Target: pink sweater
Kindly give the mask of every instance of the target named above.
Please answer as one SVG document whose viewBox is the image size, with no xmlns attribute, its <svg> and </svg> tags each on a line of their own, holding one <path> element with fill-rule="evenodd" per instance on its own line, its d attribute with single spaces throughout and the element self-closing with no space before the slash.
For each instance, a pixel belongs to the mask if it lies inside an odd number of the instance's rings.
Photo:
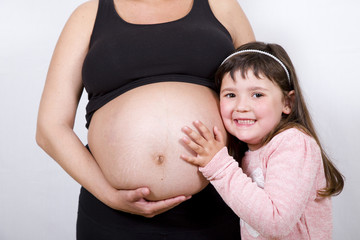
<svg viewBox="0 0 360 240">
<path fill-rule="evenodd" d="M 203 174 L 214 186 L 224 200 L 241 219 L 241 235 L 243 240 L 252 239 L 311 239 L 315 240 L 332 239 L 332 221 L 331 198 L 318 198 L 317 191 L 326 185 L 321 154 L 319 147 L 313 138 L 296 129 L 292 128 L 277 135 L 265 146 L 255 151 L 248 151 L 242 161 L 242 169 L 238 164 L 228 153 L 226 147 L 219 151 L 205 167 L 199 169 Z"/>
</svg>

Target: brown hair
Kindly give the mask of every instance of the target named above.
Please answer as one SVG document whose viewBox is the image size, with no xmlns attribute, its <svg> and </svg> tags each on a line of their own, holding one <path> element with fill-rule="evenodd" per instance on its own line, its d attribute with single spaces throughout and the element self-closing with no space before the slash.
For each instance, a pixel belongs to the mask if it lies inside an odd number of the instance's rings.
<svg viewBox="0 0 360 240">
<path fill-rule="evenodd" d="M 286 67 L 290 76 L 290 82 L 283 67 L 275 60 L 265 55 L 251 52 L 244 52 L 228 59 L 220 66 L 215 75 L 215 83 L 217 88 L 220 89 L 221 83 L 224 76 L 228 73 L 233 79 L 235 72 L 240 71 L 244 78 L 250 69 L 257 78 L 264 76 L 272 81 L 279 86 L 285 97 L 292 90 L 294 90 L 294 100 L 291 105 L 291 113 L 287 115 L 284 114 L 279 124 L 263 140 L 263 144 L 267 144 L 274 136 L 287 129 L 295 127 L 314 138 L 319 146 L 321 151 L 326 180 L 326 187 L 318 191 L 319 196 L 327 196 L 338 195 L 342 191 L 344 184 L 344 178 L 331 161 L 322 147 L 318 138 L 307 107 L 303 98 L 294 67 L 286 51 L 280 46 L 276 44 L 269 44 L 261 42 L 253 42 L 240 46 L 236 51 L 251 49 L 263 51 L 271 54 L 279 59 Z M 238 160 L 242 158 L 247 147 L 245 143 L 242 142 L 233 136 L 230 136 L 229 147 L 230 153 Z"/>
</svg>

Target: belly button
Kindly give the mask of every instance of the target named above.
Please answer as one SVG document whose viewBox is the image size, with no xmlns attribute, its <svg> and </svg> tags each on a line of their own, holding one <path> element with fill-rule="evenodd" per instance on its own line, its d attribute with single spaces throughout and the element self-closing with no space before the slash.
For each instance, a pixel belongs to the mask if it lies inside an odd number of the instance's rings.
<svg viewBox="0 0 360 240">
<path fill-rule="evenodd" d="M 155 160 L 157 165 L 162 165 L 165 161 L 165 157 L 162 155 L 157 155 Z"/>
</svg>

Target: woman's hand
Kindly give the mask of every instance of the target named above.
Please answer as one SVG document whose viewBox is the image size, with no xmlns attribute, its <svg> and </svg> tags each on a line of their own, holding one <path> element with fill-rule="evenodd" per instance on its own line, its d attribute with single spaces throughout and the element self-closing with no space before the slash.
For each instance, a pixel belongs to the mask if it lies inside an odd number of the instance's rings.
<svg viewBox="0 0 360 240">
<path fill-rule="evenodd" d="M 182 140 L 186 145 L 194 151 L 197 155 L 196 157 L 192 156 L 185 155 L 181 155 L 181 158 L 188 162 L 198 166 L 203 167 L 207 165 L 216 154 L 218 152 L 225 146 L 225 141 L 222 134 L 215 125 L 214 129 L 212 134 L 209 130 L 203 123 L 199 121 L 195 121 L 194 124 L 197 129 L 199 133 L 195 131 L 188 127 L 184 127 L 182 130 L 186 133 L 188 137 L 183 137 Z"/>
<path fill-rule="evenodd" d="M 133 214 L 140 215 L 149 218 L 154 217 L 154 216 L 167 211 L 170 209 L 191 198 L 191 196 L 186 197 L 184 196 L 179 196 L 163 200 L 155 201 L 149 201 L 145 198 L 150 194 L 150 190 L 146 187 L 142 187 L 134 190 L 116 190 L 112 198 L 108 204 L 112 208 Z"/>
</svg>

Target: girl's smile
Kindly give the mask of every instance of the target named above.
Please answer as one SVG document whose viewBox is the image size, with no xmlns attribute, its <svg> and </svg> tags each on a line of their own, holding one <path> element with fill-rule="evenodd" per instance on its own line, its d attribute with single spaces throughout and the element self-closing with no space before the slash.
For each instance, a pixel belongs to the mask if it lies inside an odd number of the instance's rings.
<svg viewBox="0 0 360 240">
<path fill-rule="evenodd" d="M 291 109 L 289 101 L 287 101 L 279 86 L 269 79 L 263 76 L 257 78 L 252 71 L 248 71 L 243 79 L 239 70 L 234 73 L 234 80 L 228 72 L 223 79 L 220 94 L 220 104 L 221 112 L 225 127 L 229 132 L 240 140 L 246 142 L 250 150 L 255 150 L 261 147 L 262 141 L 267 134 L 279 124 L 283 114 L 289 114 Z"/>
<path fill-rule="evenodd" d="M 255 122 L 257 120 L 251 119 L 240 119 L 242 118 L 237 119 L 235 118 L 234 120 L 236 124 L 240 127 L 247 127 L 252 126 Z"/>
</svg>

